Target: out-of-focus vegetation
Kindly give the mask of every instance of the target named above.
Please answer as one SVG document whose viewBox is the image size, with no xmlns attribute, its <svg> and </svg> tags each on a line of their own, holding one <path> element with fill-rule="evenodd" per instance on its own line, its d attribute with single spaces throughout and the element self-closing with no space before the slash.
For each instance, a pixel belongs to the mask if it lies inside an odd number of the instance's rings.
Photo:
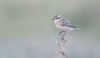
<svg viewBox="0 0 100 58">
<path fill-rule="evenodd" d="M 59 30 L 54 27 L 52 19 L 54 15 L 60 14 L 66 17 L 71 20 L 74 24 L 80 28 L 82 30 L 77 30 L 73 32 L 73 38 L 70 45 L 67 47 L 66 51 L 70 58 L 100 58 L 100 38 L 100 25 L 100 1 L 98 0 L 0 0 L 0 58 L 53 58 L 55 57 L 56 45 L 55 41 L 56 41 Z"/>
</svg>

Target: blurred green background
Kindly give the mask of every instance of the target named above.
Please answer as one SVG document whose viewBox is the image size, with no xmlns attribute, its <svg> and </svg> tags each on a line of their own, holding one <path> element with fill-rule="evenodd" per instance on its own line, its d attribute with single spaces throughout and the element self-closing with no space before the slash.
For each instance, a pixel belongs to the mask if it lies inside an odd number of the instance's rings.
<svg viewBox="0 0 100 58">
<path fill-rule="evenodd" d="M 69 43 L 67 48 L 66 46 L 66 52 L 69 57 L 70 58 L 100 58 L 100 24 L 100 0 L 0 0 L 0 58 L 55 58 L 56 49 L 57 45 L 56 43 L 58 32 L 61 30 L 56 29 L 54 25 L 52 20 L 51 20 L 55 15 L 60 14 L 70 19 L 77 27 L 81 28 L 81 30 L 77 30 L 72 33 L 73 39 L 72 38 L 70 45 Z"/>
</svg>

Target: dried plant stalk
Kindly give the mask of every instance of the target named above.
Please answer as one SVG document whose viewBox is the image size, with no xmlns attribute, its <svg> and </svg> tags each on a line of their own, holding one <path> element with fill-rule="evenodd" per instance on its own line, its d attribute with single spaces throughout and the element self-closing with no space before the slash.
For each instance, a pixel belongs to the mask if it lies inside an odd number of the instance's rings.
<svg viewBox="0 0 100 58">
<path fill-rule="evenodd" d="M 70 32 L 62 31 L 60 33 L 59 31 L 59 36 L 57 42 L 58 46 L 56 56 L 57 54 L 57 58 L 67 58 L 69 57 L 65 54 L 64 49 L 65 51 L 65 46 L 68 44 L 66 44 L 71 37 L 71 36 Z"/>
</svg>

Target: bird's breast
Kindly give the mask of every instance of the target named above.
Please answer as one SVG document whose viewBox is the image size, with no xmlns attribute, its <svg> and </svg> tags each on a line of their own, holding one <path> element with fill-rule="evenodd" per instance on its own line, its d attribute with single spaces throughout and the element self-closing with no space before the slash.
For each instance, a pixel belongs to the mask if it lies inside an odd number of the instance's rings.
<svg viewBox="0 0 100 58">
<path fill-rule="evenodd" d="M 56 27 L 61 30 L 66 30 L 66 27 L 62 26 L 61 23 L 56 21 L 55 24 Z"/>
</svg>

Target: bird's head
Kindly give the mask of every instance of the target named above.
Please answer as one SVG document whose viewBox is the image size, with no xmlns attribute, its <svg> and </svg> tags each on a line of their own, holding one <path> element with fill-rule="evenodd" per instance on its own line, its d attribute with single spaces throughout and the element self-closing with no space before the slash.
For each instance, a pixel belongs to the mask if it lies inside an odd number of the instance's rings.
<svg viewBox="0 0 100 58">
<path fill-rule="evenodd" d="M 59 20 L 63 18 L 61 15 L 58 15 L 54 16 L 55 17 L 51 20 Z"/>
</svg>

